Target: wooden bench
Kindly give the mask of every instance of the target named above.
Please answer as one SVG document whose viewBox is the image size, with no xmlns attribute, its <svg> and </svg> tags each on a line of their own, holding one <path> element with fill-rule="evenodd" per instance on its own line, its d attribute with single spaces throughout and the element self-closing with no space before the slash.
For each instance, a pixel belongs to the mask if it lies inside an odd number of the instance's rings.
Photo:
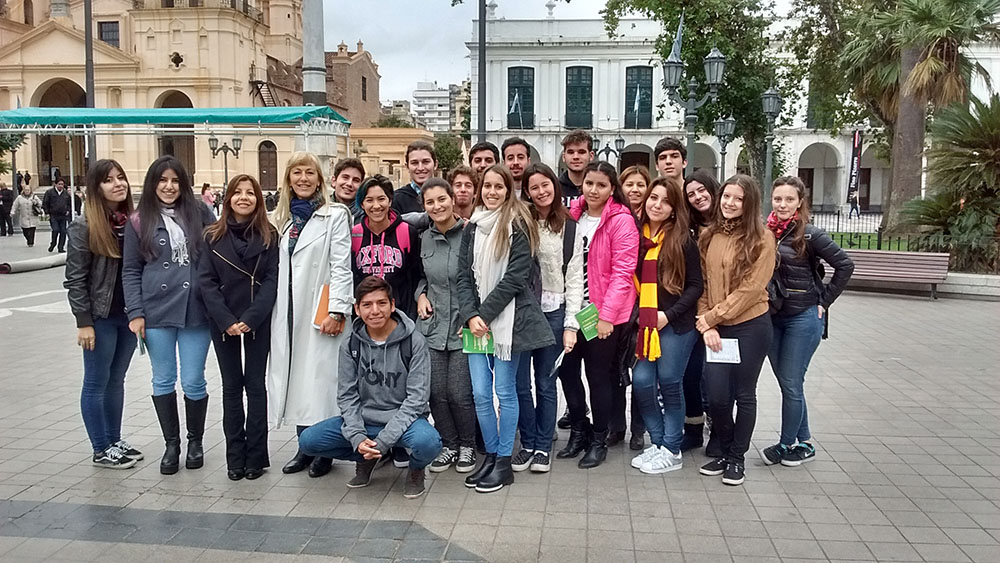
<svg viewBox="0 0 1000 563">
<path fill-rule="evenodd" d="M 844 249 L 856 265 L 851 281 L 879 281 L 930 285 L 932 298 L 937 299 L 937 284 L 945 281 L 947 277 L 950 257 L 949 253 L 911 252 Z M 831 273 L 831 269 L 827 267 L 827 274 Z"/>
</svg>

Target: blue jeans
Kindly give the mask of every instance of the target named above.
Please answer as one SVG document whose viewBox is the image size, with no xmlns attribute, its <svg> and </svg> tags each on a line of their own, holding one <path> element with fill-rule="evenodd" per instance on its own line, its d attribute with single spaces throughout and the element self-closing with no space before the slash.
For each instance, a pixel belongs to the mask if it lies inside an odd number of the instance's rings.
<svg viewBox="0 0 1000 563">
<path fill-rule="evenodd" d="M 563 337 L 565 314 L 565 309 L 561 308 L 545 314 L 556 341 L 554 345 L 522 353 L 518 365 L 516 388 L 519 406 L 518 429 L 520 433 L 521 448 L 550 453 L 555 428 L 557 409 L 557 378 L 551 374 L 555 361 L 563 349 Z M 531 387 L 531 369 L 532 359 L 534 365 L 535 401 L 532 400 Z"/>
<path fill-rule="evenodd" d="M 125 316 L 115 319 L 94 318 L 95 344 L 94 350 L 83 350 L 84 374 L 81 396 L 81 410 L 84 423 L 95 453 L 104 451 L 108 446 L 120 440 L 124 393 L 124 381 L 137 341 L 135 335 L 130 331 Z"/>
<path fill-rule="evenodd" d="M 299 437 L 299 448 L 304 454 L 358 462 L 364 459 L 342 433 L 343 417 L 337 416 L 322 421 L 305 429 Z M 395 446 L 400 446 L 410 450 L 409 469 L 414 470 L 423 469 L 435 459 L 441 450 L 442 444 L 439 434 L 425 418 L 417 418 L 404 432 Z M 366 425 L 366 435 L 373 440 L 384 426 Z"/>
<path fill-rule="evenodd" d="M 632 377 L 634 398 L 638 400 L 641 414 L 649 433 L 652 444 L 666 448 L 674 453 L 679 453 L 684 430 L 685 406 L 683 381 L 686 368 L 694 346 L 700 340 L 698 331 L 690 330 L 683 334 L 677 334 L 669 325 L 658 332 L 661 351 L 661 355 L 654 363 L 642 358 L 634 367 Z"/>
<path fill-rule="evenodd" d="M 804 393 L 804 378 L 812 357 L 818 347 L 822 336 L 824 323 L 818 316 L 818 308 L 814 306 L 798 314 L 787 316 L 772 315 L 773 337 L 768 356 L 782 394 L 782 410 L 780 443 L 788 446 L 811 439 Z"/>
<path fill-rule="evenodd" d="M 486 451 L 502 457 L 512 455 L 519 414 L 519 407 L 516 389 L 516 374 L 522 353 L 512 353 L 510 361 L 504 361 L 487 354 L 468 354 L 476 412 L 483 436 Z M 499 418 L 494 407 L 493 399 L 494 385 L 499 404 Z"/>
<path fill-rule="evenodd" d="M 177 379 L 179 362 L 181 384 L 184 394 L 192 400 L 199 400 L 207 396 L 206 383 L 204 374 L 208 350 L 211 340 L 209 324 L 199 326 L 180 328 L 146 328 L 145 333 L 146 342 L 152 368 L 152 384 L 154 397 L 174 393 Z"/>
</svg>

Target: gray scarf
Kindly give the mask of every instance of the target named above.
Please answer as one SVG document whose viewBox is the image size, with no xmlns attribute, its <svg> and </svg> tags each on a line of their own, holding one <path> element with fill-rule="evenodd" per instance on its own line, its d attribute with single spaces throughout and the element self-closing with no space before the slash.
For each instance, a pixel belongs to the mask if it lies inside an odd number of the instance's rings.
<svg viewBox="0 0 1000 563">
<path fill-rule="evenodd" d="M 161 213 L 168 236 L 171 248 L 171 260 L 181 266 L 187 266 L 190 262 L 186 235 L 181 227 L 175 220 L 175 208 L 161 207 Z"/>
</svg>

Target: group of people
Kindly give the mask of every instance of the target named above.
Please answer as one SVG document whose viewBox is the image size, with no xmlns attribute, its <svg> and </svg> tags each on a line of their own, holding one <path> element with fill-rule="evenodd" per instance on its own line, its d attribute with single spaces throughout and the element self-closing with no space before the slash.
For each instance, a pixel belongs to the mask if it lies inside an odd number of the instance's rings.
<svg viewBox="0 0 1000 563">
<path fill-rule="evenodd" d="M 741 485 L 756 416 L 756 386 L 765 356 L 769 358 L 783 394 L 779 442 L 759 452 L 765 464 L 798 465 L 814 457 L 803 390 L 805 372 L 822 336 L 826 311 L 846 286 L 854 265 L 823 231 L 810 225 L 805 187 L 796 177 L 778 178 L 772 189 L 773 214 L 762 219 L 760 186 L 740 173 L 721 184 L 706 170 L 684 177 L 686 147 L 669 137 L 655 146 L 656 179 L 642 166 L 619 171 L 595 158 L 590 134 L 573 130 L 563 140 L 564 173 L 532 160 L 529 144 L 518 138 L 472 146 L 468 162 L 439 179 L 434 146 L 418 140 L 405 150 L 410 183 L 397 187 L 350 157 L 335 164 L 329 190 L 318 157 L 302 152 L 291 155 L 270 217 L 257 179 L 245 174 L 232 178 L 224 194 L 219 219 L 194 193 L 182 164 L 170 155 L 149 166 L 137 207 L 120 164 L 102 159 L 88 171 L 83 215 L 70 226 L 66 284 L 85 361 L 81 407 L 96 466 L 131 468 L 143 455 L 120 435 L 124 378 L 136 346 L 151 359 L 153 403 L 165 443 L 161 474 L 179 471 L 181 446 L 176 380 L 180 374 L 187 440 L 186 469 L 204 465 L 203 438 L 208 401 L 204 372 L 209 344 L 214 346 L 222 378 L 223 426 L 229 479 L 257 479 L 268 469 L 267 428 L 295 425 L 299 450 L 281 471 L 319 477 L 331 471 L 333 458 L 357 462 L 349 487 L 365 487 L 383 462 L 408 469 L 403 495 L 414 499 L 425 492 L 425 470 L 467 473 L 465 485 L 485 494 L 509 486 L 517 471 L 548 472 L 552 457 L 579 458 L 579 468 L 597 467 L 626 435 L 627 389 L 631 388 L 632 467 L 653 475 L 682 468 L 682 452 L 700 447 L 709 415 L 708 461 L 699 471 Z M 554 453 L 559 380 L 566 400 L 569 439 Z M 821 259 L 835 271 L 827 283 Z"/>
<path fill-rule="evenodd" d="M 17 194 L 0 181 L 0 236 L 14 236 L 14 222 L 18 224 L 29 248 L 34 246 L 35 232 L 41 217 L 48 216 L 51 229 L 51 239 L 48 251 L 64 253 L 68 232 L 68 228 L 74 214 L 81 215 L 86 195 L 79 189 L 72 196 L 67 188 L 65 178 L 59 177 L 53 182 L 53 186 L 44 193 L 42 199 L 35 195 L 29 183 L 25 181 Z M 24 174 L 30 181 L 30 174 Z"/>
</svg>

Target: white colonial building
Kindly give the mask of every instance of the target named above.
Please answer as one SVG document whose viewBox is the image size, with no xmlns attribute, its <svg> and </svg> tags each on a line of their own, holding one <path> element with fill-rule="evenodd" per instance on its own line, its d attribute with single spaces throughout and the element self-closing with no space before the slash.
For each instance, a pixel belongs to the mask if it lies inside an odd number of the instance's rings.
<svg viewBox="0 0 1000 563">
<path fill-rule="evenodd" d="M 546 19 L 525 20 L 505 19 L 497 15 L 495 3 L 491 3 L 487 24 L 487 139 L 499 145 L 506 137 L 521 136 L 535 149 L 533 157 L 550 164 L 560 164 L 561 139 L 570 129 L 587 129 L 605 146 L 620 135 L 626 142 L 619 165 L 644 164 L 653 170 L 652 149 L 661 137 L 672 136 L 685 140 L 683 114 L 675 105 L 669 105 L 661 118 L 657 107 L 666 100 L 659 55 L 654 51 L 655 41 L 663 30 L 658 22 L 638 19 L 622 19 L 616 37 L 609 39 L 601 19 L 579 20 L 556 19 L 551 15 Z M 810 189 L 814 210 L 833 211 L 845 202 L 851 152 L 852 130 L 836 137 L 814 128 L 808 117 L 805 103 L 785 104 L 785 112 L 794 111 L 794 115 L 782 115 L 785 126 L 776 132 L 784 170 L 802 178 Z M 866 142 L 861 162 L 859 193 L 862 210 L 878 211 L 888 182 L 888 164 L 877 157 L 875 148 Z M 695 168 L 709 168 L 720 174 L 720 144 L 715 137 L 701 134 L 688 158 Z M 472 124 L 478 120 L 478 25 L 474 20 L 472 40 L 467 44 L 470 53 L 472 82 Z M 1000 53 L 996 49 L 973 49 L 983 65 L 995 76 L 1000 75 Z M 742 145 L 738 138 L 728 146 L 723 177 L 736 173 Z M 986 91 L 985 84 L 977 83 L 973 90 L 982 97 Z"/>
</svg>

